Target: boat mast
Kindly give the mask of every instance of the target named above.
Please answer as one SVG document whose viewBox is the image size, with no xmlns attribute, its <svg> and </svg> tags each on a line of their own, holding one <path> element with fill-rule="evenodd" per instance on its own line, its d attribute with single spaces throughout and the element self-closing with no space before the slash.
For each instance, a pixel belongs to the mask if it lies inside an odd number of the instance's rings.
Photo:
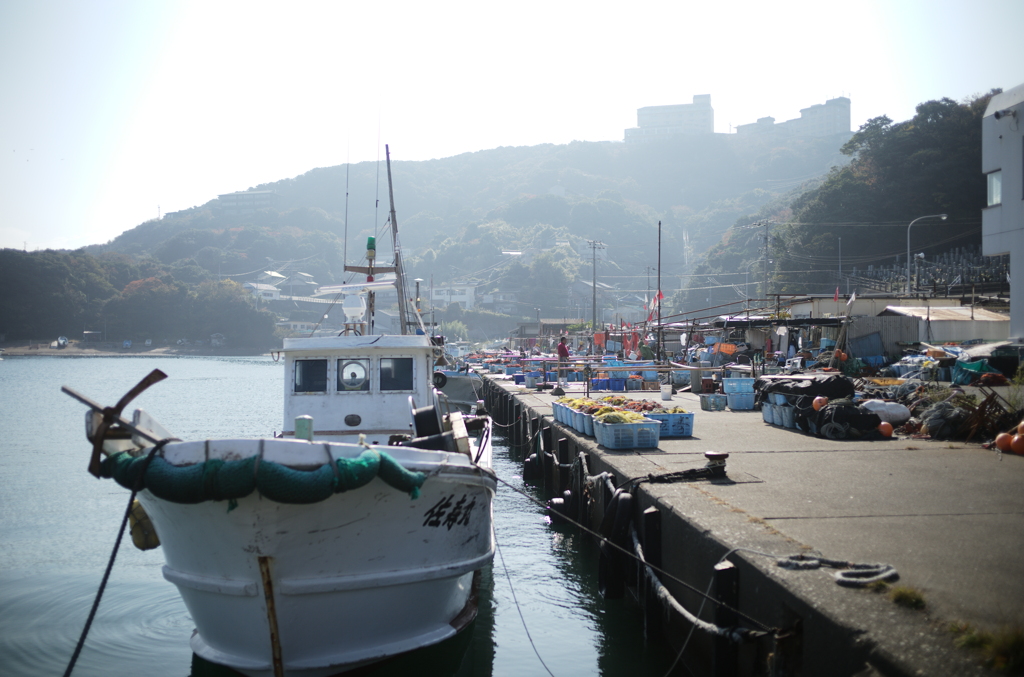
<svg viewBox="0 0 1024 677">
<path fill-rule="evenodd" d="M 398 305 L 401 335 L 407 334 L 410 321 L 407 314 L 407 302 L 405 288 L 404 272 L 401 260 L 401 253 L 398 241 L 398 230 L 393 191 L 389 147 L 385 144 L 389 196 L 390 204 L 390 217 L 394 256 L 394 264 L 396 279 L 396 287 L 398 294 Z"/>
</svg>

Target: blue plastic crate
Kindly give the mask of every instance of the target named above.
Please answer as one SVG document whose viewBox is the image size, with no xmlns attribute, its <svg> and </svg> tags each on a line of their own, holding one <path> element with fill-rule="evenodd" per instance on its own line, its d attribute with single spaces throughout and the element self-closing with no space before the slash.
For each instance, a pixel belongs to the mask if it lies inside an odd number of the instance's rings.
<svg viewBox="0 0 1024 677">
<path fill-rule="evenodd" d="M 609 390 L 609 378 L 597 378 L 595 379 L 591 379 L 591 389 L 596 390 Z"/>
<path fill-rule="evenodd" d="M 641 389 L 641 381 L 636 379 L 626 379 L 626 389 L 629 391 L 637 391 Z"/>
<path fill-rule="evenodd" d="M 521 373 L 521 367 L 515 366 L 506 366 L 504 370 L 505 375 L 513 375 Z"/>
<path fill-rule="evenodd" d="M 751 391 L 750 393 L 742 392 L 740 393 L 731 393 L 727 394 L 728 402 L 728 407 L 733 410 L 753 410 L 755 394 Z"/>
<path fill-rule="evenodd" d="M 646 417 L 660 422 L 660 435 L 663 438 L 674 437 L 688 437 L 693 435 L 694 414 L 690 413 L 645 413 Z"/>
<path fill-rule="evenodd" d="M 594 436 L 593 416 L 580 411 L 573 410 L 573 428 L 579 432 L 584 434 Z"/>
<path fill-rule="evenodd" d="M 787 406 L 777 405 L 774 410 L 775 425 L 780 425 L 789 428 L 795 428 L 795 408 L 791 406 Z"/>
<path fill-rule="evenodd" d="M 609 449 L 657 448 L 659 442 L 661 422 L 645 418 L 645 421 L 638 423 L 609 424 L 593 421 L 594 434 L 598 443 Z"/>
<path fill-rule="evenodd" d="M 514 384 L 521 385 L 525 383 L 525 375 L 521 373 L 513 375 L 514 380 Z"/>
<path fill-rule="evenodd" d="M 751 378 L 727 378 L 722 380 L 723 386 L 723 390 L 726 394 L 737 393 L 753 393 L 755 379 Z"/>
<path fill-rule="evenodd" d="M 699 394 L 701 409 L 707 411 L 723 411 L 728 404 L 727 395 L 721 394 Z"/>
<path fill-rule="evenodd" d="M 626 391 L 626 378 L 609 378 L 609 390 L 614 391 Z"/>
</svg>

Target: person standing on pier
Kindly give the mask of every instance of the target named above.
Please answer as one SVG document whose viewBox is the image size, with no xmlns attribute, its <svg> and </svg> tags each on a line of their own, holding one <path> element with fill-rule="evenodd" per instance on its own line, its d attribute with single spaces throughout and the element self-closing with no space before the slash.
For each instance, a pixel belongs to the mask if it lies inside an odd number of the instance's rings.
<svg viewBox="0 0 1024 677">
<path fill-rule="evenodd" d="M 566 344 L 566 338 L 562 336 L 557 346 L 558 358 L 558 377 L 559 385 L 562 385 L 566 378 L 566 367 L 569 356 L 569 350 Z"/>
</svg>

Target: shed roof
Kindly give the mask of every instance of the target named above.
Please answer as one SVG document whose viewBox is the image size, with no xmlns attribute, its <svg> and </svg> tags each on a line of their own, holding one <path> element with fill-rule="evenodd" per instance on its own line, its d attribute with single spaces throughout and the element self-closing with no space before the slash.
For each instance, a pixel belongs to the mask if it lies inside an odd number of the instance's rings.
<svg viewBox="0 0 1024 677">
<path fill-rule="evenodd" d="M 1009 321 L 1009 316 L 981 308 L 972 308 L 968 306 L 948 307 L 887 306 L 879 315 L 901 315 L 937 321 Z"/>
</svg>

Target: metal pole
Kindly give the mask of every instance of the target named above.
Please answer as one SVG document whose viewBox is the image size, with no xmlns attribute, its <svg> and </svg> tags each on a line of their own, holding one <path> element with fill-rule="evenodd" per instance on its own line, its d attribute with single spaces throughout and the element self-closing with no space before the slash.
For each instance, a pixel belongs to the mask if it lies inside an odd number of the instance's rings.
<svg viewBox="0 0 1024 677">
<path fill-rule="evenodd" d="M 765 246 L 764 263 L 764 290 L 762 295 L 767 298 L 769 290 L 768 289 L 768 227 L 769 223 L 765 220 L 764 225 L 765 230 L 764 239 Z"/>
<path fill-rule="evenodd" d="M 406 296 L 404 274 L 402 263 L 401 252 L 398 239 L 398 227 L 393 192 L 389 146 L 385 145 L 390 207 L 390 216 L 396 275 L 396 285 L 398 293 L 398 307 L 400 322 L 400 332 L 403 336 L 408 333 L 408 325 L 409 321 L 406 304 Z"/>
<path fill-rule="evenodd" d="M 592 241 L 591 243 L 592 253 L 592 334 L 597 331 L 596 312 L 596 242 Z"/>
<path fill-rule="evenodd" d="M 657 350 L 657 360 L 662 361 L 664 352 L 663 346 L 662 315 L 662 309 L 661 298 L 662 294 L 661 285 L 661 243 L 662 235 L 661 222 L 659 219 L 658 224 L 657 278 L 657 289 L 656 296 L 658 296 L 657 317 L 658 321 Z"/>
<path fill-rule="evenodd" d="M 947 220 L 947 214 L 936 214 L 919 217 L 910 222 L 907 231 L 907 268 L 906 291 L 906 295 L 910 297 L 911 291 L 911 266 L 910 231 L 912 226 L 918 221 L 931 218 L 939 218 L 942 220 Z"/>
</svg>

